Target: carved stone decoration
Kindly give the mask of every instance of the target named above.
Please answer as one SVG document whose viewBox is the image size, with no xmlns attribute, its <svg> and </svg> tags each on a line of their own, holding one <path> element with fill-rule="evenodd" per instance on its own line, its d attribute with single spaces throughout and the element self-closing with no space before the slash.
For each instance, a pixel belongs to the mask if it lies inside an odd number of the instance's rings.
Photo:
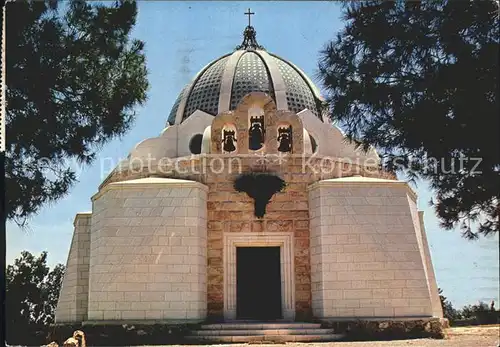
<svg viewBox="0 0 500 347">
<path fill-rule="evenodd" d="M 292 127 L 289 125 L 281 125 L 283 126 L 278 126 L 278 132 L 277 136 L 278 146 L 278 151 L 281 152 L 292 152 Z"/>
<path fill-rule="evenodd" d="M 236 130 L 234 126 L 230 125 L 226 125 L 223 129 L 222 134 L 222 152 L 225 153 L 232 153 L 236 151 L 237 149 L 237 145 Z"/>
</svg>

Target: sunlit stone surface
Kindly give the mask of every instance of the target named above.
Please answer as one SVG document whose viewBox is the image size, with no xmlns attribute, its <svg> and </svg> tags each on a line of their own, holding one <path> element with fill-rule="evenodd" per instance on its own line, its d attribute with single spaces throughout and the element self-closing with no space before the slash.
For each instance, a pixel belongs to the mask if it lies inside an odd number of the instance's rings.
<svg viewBox="0 0 500 347">
<path fill-rule="evenodd" d="M 262 265 L 256 252 L 255 268 L 264 280 L 269 266 L 279 266 L 281 278 L 256 281 L 255 288 L 263 293 L 275 283 L 282 314 L 272 318 L 285 320 L 378 318 L 443 317 L 421 213 L 417 212 L 416 195 L 407 184 L 379 169 L 379 158 L 374 149 L 365 153 L 346 142 L 340 129 L 327 122 L 328 115 L 319 106 L 322 101 L 317 89 L 303 73 L 291 63 L 252 45 L 248 39 L 247 45 L 211 63 L 182 91 L 169 116 L 168 125 L 157 137 L 146 139 L 131 149 L 130 154 L 104 181 L 92 198 L 92 211 L 76 215 L 74 233 L 56 314 L 56 322 L 203 321 L 208 319 L 229 320 L 247 317 L 238 308 L 238 302 L 251 299 L 239 296 L 236 284 L 247 274 L 238 272 L 237 247 L 280 247 L 275 264 Z M 285 189 L 273 195 L 262 218 L 255 217 L 253 198 L 233 188 L 237 176 L 253 171 L 266 172 L 280 177 L 286 184 Z M 253 319 L 264 319 L 266 312 L 263 306 Z M 264 184 L 254 189 L 269 189 Z"/>
</svg>

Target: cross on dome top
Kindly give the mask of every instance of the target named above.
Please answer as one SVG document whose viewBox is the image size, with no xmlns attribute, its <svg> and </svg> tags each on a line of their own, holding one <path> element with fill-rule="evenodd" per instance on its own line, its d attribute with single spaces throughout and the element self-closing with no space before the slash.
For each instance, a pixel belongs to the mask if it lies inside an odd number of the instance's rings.
<svg viewBox="0 0 500 347">
<path fill-rule="evenodd" d="M 256 13 L 252 12 L 251 12 L 250 7 L 247 12 L 243 13 L 248 16 L 248 25 L 245 29 L 243 35 L 243 40 L 242 44 L 237 46 L 235 49 L 238 50 L 242 50 L 255 49 L 264 50 L 264 47 L 258 44 L 256 40 L 256 33 L 255 29 L 251 26 L 251 15 L 253 15 Z"/>
<path fill-rule="evenodd" d="M 252 12 L 251 11 L 249 7 L 248 10 L 248 11 L 243 14 L 248 15 L 248 26 L 251 26 L 251 15 L 253 15 L 256 13 Z"/>
</svg>

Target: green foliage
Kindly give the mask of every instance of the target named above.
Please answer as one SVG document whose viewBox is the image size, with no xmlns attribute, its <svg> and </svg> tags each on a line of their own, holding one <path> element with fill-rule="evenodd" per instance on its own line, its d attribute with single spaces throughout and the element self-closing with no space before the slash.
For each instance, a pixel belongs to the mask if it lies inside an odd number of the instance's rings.
<svg viewBox="0 0 500 347">
<path fill-rule="evenodd" d="M 494 309 L 494 307 L 487 304 L 481 301 L 477 304 L 464 306 L 461 313 L 463 319 L 472 319 L 478 324 L 494 324 L 500 322 L 500 312 Z"/>
<path fill-rule="evenodd" d="M 26 251 L 23 251 L 20 257 L 15 260 L 13 265 L 8 265 L 6 271 L 6 324 L 8 335 L 8 341 L 19 341 L 38 330 L 43 330 L 47 328 L 49 324 L 54 322 L 55 310 L 63 278 L 65 267 L 61 264 L 56 265 L 51 271 L 47 264 L 47 253 L 43 252 L 38 258 Z"/>
<path fill-rule="evenodd" d="M 443 227 L 449 229 L 460 226 L 465 237 L 473 238 L 498 232 L 500 224 L 499 149 L 495 142 L 499 139 L 498 78 L 498 59 L 499 29 L 498 6 L 497 1 L 449 1 L 443 0 L 401 1 L 376 1 L 346 2 L 343 10 L 346 26 L 336 39 L 329 42 L 321 53 L 319 73 L 330 107 L 331 117 L 344 128 L 349 139 L 359 139 L 364 149 L 375 146 L 381 154 L 385 168 L 406 174 L 411 180 L 419 178 L 429 181 L 436 194 L 435 209 Z M 470 222 L 477 222 L 477 230 L 472 230 Z"/>
<path fill-rule="evenodd" d="M 472 318 L 474 317 L 476 313 L 480 312 L 489 311 L 489 308 L 487 304 L 483 302 L 479 302 L 478 304 L 474 305 L 468 305 L 463 307 L 462 311 L 462 315 L 464 319 Z"/>
<path fill-rule="evenodd" d="M 460 311 L 455 309 L 450 301 L 448 301 L 446 297 L 442 294 L 442 289 L 438 287 L 438 291 L 443 311 L 443 316 L 449 320 L 450 324 L 452 324 L 457 320 L 462 318 L 462 315 Z"/>
<path fill-rule="evenodd" d="M 6 192 L 7 217 L 22 225 L 45 204 L 56 200 L 64 196 L 77 179 L 73 161 L 79 164 L 89 164 L 95 159 L 96 153 L 105 143 L 129 130 L 135 118 L 134 107 L 145 102 L 148 85 L 143 42 L 128 38 L 136 21 L 137 7 L 135 2 L 126 0 L 117 1 L 111 6 L 76 0 L 64 2 L 64 9 L 60 8 L 63 1 L 32 1 L 10 2 L 6 8 L 7 58 L 6 68 L 7 82 L 7 107 Z"/>
<path fill-rule="evenodd" d="M 500 322 L 500 311 L 496 310 L 494 306 L 494 302 L 492 302 L 490 306 L 482 301 L 475 305 L 467 305 L 460 309 L 455 309 L 450 301 L 442 294 L 442 291 L 439 287 L 438 291 L 443 309 L 443 316 L 448 319 L 451 325 L 462 325 L 480 324 L 494 324 Z"/>
<path fill-rule="evenodd" d="M 261 219 L 266 213 L 266 207 L 269 201 L 274 194 L 281 191 L 286 187 L 286 183 L 279 177 L 273 174 L 262 172 L 252 172 L 239 175 L 234 182 L 234 189 L 239 192 L 246 192 L 248 196 L 254 199 L 254 215 Z"/>
</svg>

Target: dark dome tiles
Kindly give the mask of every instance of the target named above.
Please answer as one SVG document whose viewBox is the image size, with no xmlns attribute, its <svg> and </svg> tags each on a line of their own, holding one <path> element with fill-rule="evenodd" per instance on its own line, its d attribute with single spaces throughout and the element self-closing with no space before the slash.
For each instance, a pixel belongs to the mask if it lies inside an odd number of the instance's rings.
<svg viewBox="0 0 500 347">
<path fill-rule="evenodd" d="M 295 69 L 284 61 L 273 56 L 273 58 L 278 67 L 284 81 L 286 88 L 286 96 L 289 109 L 294 112 L 297 113 L 307 108 L 317 116 L 319 116 L 314 95 L 306 81 L 302 77 Z"/>
<path fill-rule="evenodd" d="M 183 120 L 186 118 L 198 109 L 213 115 L 218 114 L 218 107 L 220 88 L 222 81 L 222 77 L 226 63 L 229 57 L 225 57 L 220 59 L 208 68 L 195 83 L 194 87 L 191 91 L 184 111 Z"/>
<path fill-rule="evenodd" d="M 229 110 L 234 110 L 245 95 L 251 92 L 262 92 L 267 94 L 276 101 L 273 83 L 278 83 L 280 89 L 286 98 L 288 109 L 295 113 L 308 109 L 321 119 L 318 109 L 317 99 L 306 76 L 289 62 L 269 53 L 262 58 L 256 51 L 247 50 L 232 54 L 241 55 L 237 61 L 232 80 L 228 80 L 228 76 L 224 77 L 224 73 L 232 55 L 227 55 L 217 60 L 202 71 L 199 77 L 185 87 L 176 100 L 168 117 L 168 124 L 174 124 L 179 106 L 185 104 L 182 120 L 183 121 L 198 109 L 210 114 L 215 115 L 219 113 L 221 90 L 223 84 L 225 90 L 229 91 L 226 84 L 231 82 L 231 94 L 229 99 L 221 102 L 229 102 L 220 108 L 226 109 L 229 105 Z M 271 73 L 281 75 L 277 82 L 272 82 Z M 233 62 L 237 56 L 233 56 Z M 272 67 L 272 71 L 267 70 Z"/>
<path fill-rule="evenodd" d="M 172 125 L 175 124 L 176 117 L 177 111 L 184 94 L 186 91 L 189 85 L 188 83 L 182 90 L 175 101 L 168 118 L 168 124 Z"/>
<path fill-rule="evenodd" d="M 247 52 L 243 54 L 238 62 L 233 80 L 233 81 L 230 105 L 230 109 L 235 109 L 244 96 L 251 92 L 263 92 L 269 94 L 274 100 L 274 95 L 271 81 L 268 75 L 267 69 L 261 58 L 255 52 Z"/>
</svg>

